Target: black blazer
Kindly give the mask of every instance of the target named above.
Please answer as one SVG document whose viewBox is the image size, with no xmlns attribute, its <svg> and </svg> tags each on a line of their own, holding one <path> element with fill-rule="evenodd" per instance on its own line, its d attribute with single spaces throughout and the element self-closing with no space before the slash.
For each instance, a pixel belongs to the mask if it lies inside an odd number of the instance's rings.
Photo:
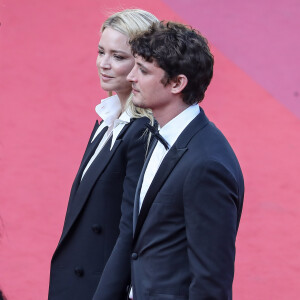
<svg viewBox="0 0 300 300">
<path fill-rule="evenodd" d="M 131 257 L 131 276 L 135 300 L 181 300 L 185 299 L 196 300 L 206 299 L 227 300 L 232 298 L 232 284 L 234 272 L 235 246 L 235 241 L 242 210 L 244 190 L 243 176 L 237 159 L 231 147 L 221 132 L 206 117 L 202 109 L 200 114 L 188 125 L 168 152 L 157 172 L 145 197 L 140 213 L 138 214 L 139 194 L 141 186 L 140 179 L 137 188 L 133 222 L 134 232 L 133 241 L 128 249 L 132 248 Z M 124 290 L 129 281 L 124 282 L 124 273 L 119 254 L 115 259 L 116 263 L 110 262 L 111 270 L 106 267 L 93 300 L 119 300 L 124 299 Z M 125 253 L 116 245 L 113 253 Z M 117 279 L 122 285 L 118 288 Z M 120 272 L 116 272 L 119 266 Z"/>
<path fill-rule="evenodd" d="M 91 144 L 91 140 L 99 125 L 97 121 L 92 133 L 78 172 L 73 184 L 71 192 L 63 230 L 60 240 L 51 261 L 49 300 L 87 300 L 92 298 L 107 260 L 110 255 L 119 234 L 119 226 L 121 214 L 121 201 L 122 203 L 122 213 L 128 220 L 132 218 L 133 201 L 137 182 L 145 158 L 146 144 L 146 138 L 143 134 L 145 130 L 145 123 L 150 121 L 146 118 L 134 119 L 122 129 L 111 151 L 109 142 L 105 145 L 80 182 L 82 173 L 86 165 L 97 146 L 98 140 L 102 138 L 106 130 L 102 130 L 97 138 Z M 132 232 L 132 228 L 123 224 L 120 232 Z"/>
</svg>

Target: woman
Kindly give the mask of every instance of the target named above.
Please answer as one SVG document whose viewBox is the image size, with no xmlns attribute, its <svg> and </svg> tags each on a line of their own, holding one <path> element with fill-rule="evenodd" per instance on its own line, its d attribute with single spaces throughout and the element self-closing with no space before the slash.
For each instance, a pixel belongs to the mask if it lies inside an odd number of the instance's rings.
<svg viewBox="0 0 300 300">
<path fill-rule="evenodd" d="M 6 300 L 5 296 L 0 287 L 0 300 Z M 2 225 L 2 220 L 0 216 L 0 238 L 1 240 L 2 232 L 2 227 L 1 229 Z"/>
<path fill-rule="evenodd" d="M 6 300 L 6 299 L 1 290 L 0 291 L 0 300 Z"/>
<path fill-rule="evenodd" d="M 78 172 L 72 187 L 63 230 L 58 246 L 52 258 L 51 265 L 49 295 L 50 300 L 60 300 L 92 299 L 104 267 L 110 255 L 119 234 L 119 226 L 121 214 L 121 202 L 123 219 L 128 221 L 120 223 L 120 232 L 126 235 L 131 234 L 132 226 L 129 222 L 132 218 L 133 201 L 136 186 L 144 161 L 146 148 L 145 125 L 152 117 L 148 111 L 135 108 L 130 99 L 131 91 L 131 84 L 125 79 L 135 63 L 128 42 L 133 36 L 145 30 L 154 22 L 158 21 L 153 15 L 145 11 L 134 9 L 117 13 L 108 18 L 102 26 L 98 57 L 96 62 L 101 86 L 104 90 L 117 94 L 104 100 L 96 107 L 96 111 L 103 120 L 99 126 L 97 121 L 89 141 Z"/>
</svg>

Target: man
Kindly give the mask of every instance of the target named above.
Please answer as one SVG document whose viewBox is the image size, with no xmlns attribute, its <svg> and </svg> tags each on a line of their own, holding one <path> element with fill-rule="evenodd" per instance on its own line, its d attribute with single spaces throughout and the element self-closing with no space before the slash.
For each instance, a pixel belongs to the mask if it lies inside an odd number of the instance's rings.
<svg viewBox="0 0 300 300">
<path fill-rule="evenodd" d="M 235 241 L 242 210 L 244 189 L 243 178 L 237 158 L 224 136 L 207 118 L 204 112 L 197 104 L 202 100 L 213 75 L 213 58 L 206 41 L 199 33 L 182 25 L 169 22 L 165 24 L 153 25 L 149 31 L 131 41 L 132 50 L 136 61 L 135 65 L 128 78 L 132 83 L 134 105 L 144 108 L 151 108 L 161 128 L 158 133 L 155 128 L 149 128 L 154 134 L 154 142 L 150 148 L 136 189 L 133 219 L 133 242 L 130 238 L 118 240 L 105 268 L 93 300 L 122 300 L 129 280 L 128 260 L 131 252 L 131 280 L 133 287 L 133 299 L 137 300 L 198 299 L 231 299 L 235 252 Z M 129 224 L 124 214 L 121 219 L 121 224 Z"/>
<path fill-rule="evenodd" d="M 133 92 L 133 103 L 137 106 L 151 109 L 160 127 L 159 133 L 154 133 L 158 140 L 150 150 L 137 186 L 133 223 L 134 228 L 133 247 L 131 262 L 133 293 L 133 299 L 139 300 L 184 299 L 232 299 L 232 286 L 234 271 L 235 249 L 235 241 L 242 210 L 244 190 L 243 176 L 237 159 L 227 140 L 214 124 L 209 121 L 204 112 L 197 104 L 202 101 L 213 74 L 213 57 L 208 47 L 206 39 L 197 32 L 180 24 L 163 22 L 153 26 L 149 32 L 132 40 L 131 45 L 136 62 L 128 78 L 132 82 Z"/>
</svg>

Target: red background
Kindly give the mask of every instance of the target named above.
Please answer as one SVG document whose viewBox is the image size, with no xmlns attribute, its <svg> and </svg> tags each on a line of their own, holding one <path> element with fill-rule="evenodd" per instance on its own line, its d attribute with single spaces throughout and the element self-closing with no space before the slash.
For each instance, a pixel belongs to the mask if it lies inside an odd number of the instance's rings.
<svg viewBox="0 0 300 300">
<path fill-rule="evenodd" d="M 237 240 L 236 270 L 234 284 L 234 299 L 248 300 L 283 299 L 298 299 L 300 291 L 298 283 L 300 272 L 300 235 L 299 172 L 300 116 L 299 91 L 300 43 L 296 33 L 299 29 L 300 12 L 299 1 L 292 0 L 280 1 L 253 1 L 161 0 L 144 1 L 130 0 L 51 0 L 0 0 L 0 217 L 1 236 L 0 247 L 0 285 L 9 300 L 36 300 L 47 299 L 50 259 L 59 239 L 66 209 L 70 188 L 95 119 L 94 107 L 105 94 L 100 87 L 95 64 L 100 25 L 110 13 L 120 9 L 136 7 L 148 10 L 161 19 L 169 19 L 191 24 L 202 32 L 209 39 L 215 58 L 215 74 L 203 104 L 206 113 L 226 135 L 236 152 L 244 172 L 246 189 L 244 209 Z"/>
</svg>

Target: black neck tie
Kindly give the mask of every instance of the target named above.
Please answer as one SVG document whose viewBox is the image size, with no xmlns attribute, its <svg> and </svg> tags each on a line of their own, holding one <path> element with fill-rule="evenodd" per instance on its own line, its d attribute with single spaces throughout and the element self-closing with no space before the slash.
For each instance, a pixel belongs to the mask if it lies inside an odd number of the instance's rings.
<svg viewBox="0 0 300 300">
<path fill-rule="evenodd" d="M 156 126 L 153 126 L 149 124 L 144 125 L 146 126 L 148 130 L 152 133 L 155 138 L 162 143 L 166 150 L 170 149 L 169 148 L 169 145 L 167 141 L 161 136 Z"/>
</svg>

